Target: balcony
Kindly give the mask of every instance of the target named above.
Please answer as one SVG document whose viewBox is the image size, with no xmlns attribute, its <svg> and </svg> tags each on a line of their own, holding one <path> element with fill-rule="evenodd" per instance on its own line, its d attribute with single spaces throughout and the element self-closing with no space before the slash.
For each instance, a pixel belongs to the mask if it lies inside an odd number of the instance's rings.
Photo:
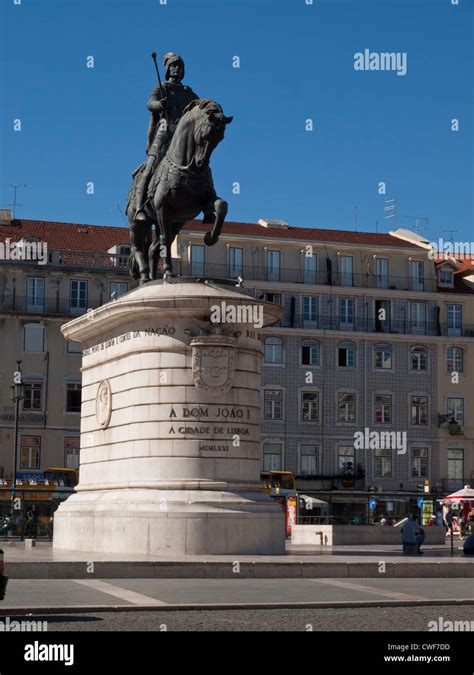
<svg viewBox="0 0 474 675">
<path fill-rule="evenodd" d="M 409 276 L 397 277 L 393 276 L 387 277 L 380 277 L 371 272 L 369 274 L 363 273 L 348 274 L 347 272 L 328 271 L 328 270 L 309 273 L 300 268 L 282 268 L 269 271 L 263 266 L 252 266 L 244 265 L 242 276 L 248 281 L 282 282 L 287 283 L 296 283 L 308 286 L 338 286 L 346 288 L 355 288 L 378 289 L 389 291 L 412 291 L 418 293 L 437 291 L 437 282 L 436 278 L 413 279 Z M 221 278 L 231 277 L 229 264 L 216 263 L 201 265 L 203 269 L 203 276 Z M 174 264 L 176 272 L 185 276 L 196 276 L 192 263 L 175 259 Z"/>
<path fill-rule="evenodd" d="M 389 325 L 376 320 L 372 317 L 365 318 L 357 317 L 351 322 L 343 320 L 333 314 L 319 314 L 317 321 L 308 321 L 300 316 L 291 317 L 291 313 L 286 313 L 279 323 L 278 327 L 289 328 L 295 328 L 311 330 L 330 330 L 348 332 L 379 333 L 382 341 L 390 339 L 390 335 L 403 334 L 418 336 L 440 336 L 453 337 L 452 327 L 448 324 L 428 321 L 422 324 L 405 319 L 391 320 Z M 456 331 L 456 337 L 474 337 L 474 325 L 466 325 Z"/>
<path fill-rule="evenodd" d="M 0 266 L 33 267 L 43 274 L 45 269 L 49 270 L 53 269 L 88 270 L 104 271 L 113 272 L 119 274 L 128 273 L 128 255 L 122 254 L 101 253 L 59 250 L 48 251 L 48 262 L 44 265 L 39 265 L 37 261 L 33 260 L 16 260 L 0 259 Z"/>
<path fill-rule="evenodd" d="M 88 300 L 86 308 L 72 307 L 69 299 L 51 298 L 45 298 L 42 303 L 38 302 L 34 304 L 31 303 L 30 299 L 25 296 L 7 296 L 0 299 L 0 313 L 3 312 L 41 316 L 46 315 L 73 316 L 78 316 L 86 313 L 88 309 L 94 309 L 110 300 L 105 297 L 102 304 L 97 300 L 90 302 Z"/>
</svg>

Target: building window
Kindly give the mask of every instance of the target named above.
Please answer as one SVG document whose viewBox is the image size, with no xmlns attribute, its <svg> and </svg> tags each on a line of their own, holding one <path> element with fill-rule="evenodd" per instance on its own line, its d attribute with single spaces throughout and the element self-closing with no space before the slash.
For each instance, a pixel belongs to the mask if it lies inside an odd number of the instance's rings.
<svg viewBox="0 0 474 675">
<path fill-rule="evenodd" d="M 392 349 L 391 345 L 383 343 L 385 344 L 377 344 L 375 347 L 375 369 L 392 369 Z"/>
<path fill-rule="evenodd" d="M 424 290 L 424 261 L 411 261 L 411 290 Z"/>
<path fill-rule="evenodd" d="M 281 252 L 273 250 L 267 250 L 266 263 L 267 281 L 280 281 L 281 257 Z"/>
<path fill-rule="evenodd" d="M 424 447 L 420 447 L 418 448 L 412 448 L 412 477 L 424 477 L 428 476 L 428 448 Z"/>
<path fill-rule="evenodd" d="M 243 249 L 236 247 L 229 247 L 229 278 L 238 278 L 239 276 L 243 276 Z"/>
<path fill-rule="evenodd" d="M 351 473 L 355 475 L 354 467 L 355 457 L 354 450 L 353 446 L 339 446 L 337 450 L 337 471 L 338 475 Z"/>
<path fill-rule="evenodd" d="M 23 348 L 24 352 L 33 353 L 44 353 L 44 327 L 42 324 L 34 323 L 29 324 L 25 324 L 23 328 Z"/>
<path fill-rule="evenodd" d="M 64 439 L 64 464 L 65 468 L 75 469 L 79 469 L 79 461 L 80 441 L 79 437 L 72 437 Z"/>
<path fill-rule="evenodd" d="M 447 400 L 447 406 L 448 422 L 454 417 L 455 421 L 464 427 L 464 399 L 460 397 L 449 397 Z"/>
<path fill-rule="evenodd" d="M 22 407 L 24 411 L 37 411 L 42 410 L 42 383 L 38 382 L 27 382 L 24 386 L 24 397 L 22 401 Z"/>
<path fill-rule="evenodd" d="M 411 425 L 426 425 L 428 422 L 428 398 L 424 396 L 411 396 Z"/>
<path fill-rule="evenodd" d="M 410 308 L 411 324 L 412 332 L 417 333 L 426 333 L 426 303 L 412 302 L 410 304 Z"/>
<path fill-rule="evenodd" d="M 264 356 L 265 363 L 272 364 L 283 364 L 283 341 L 281 338 L 273 337 L 269 337 L 265 339 L 265 358 Z"/>
<path fill-rule="evenodd" d="M 318 309 L 318 297 L 312 296 L 303 296 L 303 325 L 306 326 L 310 325 L 314 327 L 317 323 Z"/>
<path fill-rule="evenodd" d="M 375 468 L 374 475 L 377 477 L 390 477 L 392 473 L 392 449 L 375 449 Z"/>
<path fill-rule="evenodd" d="M 264 293 L 264 300 L 275 304 L 282 304 L 282 295 L 278 293 Z"/>
<path fill-rule="evenodd" d="M 410 351 L 411 359 L 411 369 L 417 371 L 427 371 L 427 363 L 428 353 L 426 348 L 422 346 L 412 346 Z"/>
<path fill-rule="evenodd" d="M 127 293 L 129 286 L 127 282 L 111 282 L 110 287 L 110 299 L 113 300 Z"/>
<path fill-rule="evenodd" d="M 263 443 L 263 471 L 277 471 L 282 470 L 282 445 L 279 443 Z"/>
<path fill-rule="evenodd" d="M 453 449 L 448 449 L 448 479 L 454 481 L 461 483 L 464 478 L 464 449 L 455 448 Z"/>
<path fill-rule="evenodd" d="M 315 366 L 319 366 L 320 362 L 320 348 L 318 340 L 304 340 L 302 344 L 302 365 Z"/>
<path fill-rule="evenodd" d="M 282 390 L 264 389 L 264 418 L 276 420 L 277 419 L 282 419 Z"/>
<path fill-rule="evenodd" d="M 353 342 L 346 341 L 344 342 L 340 342 L 338 348 L 338 365 L 341 367 L 349 367 L 354 368 L 356 361 L 356 348 Z"/>
<path fill-rule="evenodd" d="M 192 244 L 190 248 L 191 275 L 200 277 L 205 274 L 205 246 Z"/>
<path fill-rule="evenodd" d="M 27 279 L 27 311 L 41 313 L 44 311 L 45 295 L 45 278 L 29 277 Z"/>
<path fill-rule="evenodd" d="M 375 422 L 381 424 L 387 423 L 391 423 L 392 417 L 392 395 L 378 394 L 375 397 Z"/>
<path fill-rule="evenodd" d="M 354 300 L 349 298 L 340 298 L 339 306 L 340 326 L 341 329 L 347 329 L 352 330 L 354 322 Z"/>
<path fill-rule="evenodd" d="M 454 372 L 460 373 L 464 373 L 464 349 L 457 347 L 448 347 L 447 352 L 447 372 L 450 374 Z"/>
<path fill-rule="evenodd" d="M 388 288 L 389 284 L 389 260 L 384 258 L 376 258 L 376 280 L 377 288 Z"/>
<path fill-rule="evenodd" d="M 462 335 L 462 325 L 463 321 L 462 312 L 462 305 L 458 304 L 447 304 L 447 319 L 448 335 L 458 336 Z"/>
<path fill-rule="evenodd" d="M 21 436 L 20 463 L 21 469 L 40 469 L 40 460 L 41 438 L 36 436 Z"/>
<path fill-rule="evenodd" d="M 356 417 L 356 393 L 338 393 L 338 422 L 354 422 Z"/>
<path fill-rule="evenodd" d="M 314 445 L 305 445 L 300 445 L 300 473 L 303 475 L 318 475 L 319 471 L 319 453 L 318 446 Z"/>
<path fill-rule="evenodd" d="M 310 392 L 306 391 L 301 393 L 301 419 L 304 421 L 319 421 L 319 392 Z"/>
<path fill-rule="evenodd" d="M 353 256 L 348 256 L 342 255 L 339 256 L 340 262 L 340 282 L 341 286 L 353 286 Z"/>
<path fill-rule="evenodd" d="M 87 308 L 87 281 L 83 280 L 70 280 L 70 312 L 74 314 L 80 314 L 85 312 Z"/>
<path fill-rule="evenodd" d="M 80 354 L 82 351 L 82 344 L 78 342 L 74 341 L 67 340 L 67 352 L 73 354 Z"/>
<path fill-rule="evenodd" d="M 453 272 L 451 269 L 447 268 L 442 268 L 439 273 L 439 285 L 446 286 L 452 286 L 453 284 Z"/>
<path fill-rule="evenodd" d="M 317 254 L 308 255 L 304 254 L 304 283 L 309 284 L 317 284 Z"/>
<path fill-rule="evenodd" d="M 66 400 L 66 413 L 80 413 L 81 409 L 81 384 L 77 383 L 67 383 Z"/>
</svg>

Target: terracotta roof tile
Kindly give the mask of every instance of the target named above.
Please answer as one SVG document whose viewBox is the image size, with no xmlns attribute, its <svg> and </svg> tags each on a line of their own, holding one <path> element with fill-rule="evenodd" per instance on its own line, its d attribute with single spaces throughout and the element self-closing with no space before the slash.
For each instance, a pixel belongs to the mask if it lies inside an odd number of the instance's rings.
<svg viewBox="0 0 474 675">
<path fill-rule="evenodd" d="M 104 252 L 117 244 L 129 244 L 129 227 L 114 227 L 72 223 L 20 219 L 13 221 L 13 225 L 0 225 L 0 241 L 9 238 L 14 242 L 26 236 L 35 236 L 48 243 L 49 249 L 94 252 Z M 262 238 L 268 238 L 322 242 L 346 243 L 403 248 L 420 248 L 415 245 L 388 234 L 382 234 L 313 228 L 291 227 L 287 229 L 266 228 L 254 223 L 225 222 L 222 233 L 230 235 L 234 234 Z M 186 231 L 204 232 L 209 229 L 209 225 L 204 225 L 199 221 L 193 220 L 185 226 Z"/>
</svg>

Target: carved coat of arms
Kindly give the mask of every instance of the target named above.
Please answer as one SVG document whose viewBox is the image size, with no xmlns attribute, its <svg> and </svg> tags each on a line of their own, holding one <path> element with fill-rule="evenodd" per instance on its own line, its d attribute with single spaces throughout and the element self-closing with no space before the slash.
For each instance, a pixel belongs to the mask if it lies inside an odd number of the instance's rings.
<svg viewBox="0 0 474 675">
<path fill-rule="evenodd" d="M 191 341 L 192 353 L 192 372 L 193 382 L 196 387 L 214 393 L 224 393 L 230 390 L 234 383 L 235 371 L 235 339 L 223 336 L 213 335 L 209 336 L 200 336 Z"/>
</svg>

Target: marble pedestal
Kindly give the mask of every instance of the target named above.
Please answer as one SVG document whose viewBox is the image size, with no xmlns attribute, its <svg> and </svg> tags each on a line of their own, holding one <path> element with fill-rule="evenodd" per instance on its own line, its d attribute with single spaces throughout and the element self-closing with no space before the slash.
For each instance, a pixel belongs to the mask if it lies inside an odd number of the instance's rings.
<svg viewBox="0 0 474 675">
<path fill-rule="evenodd" d="M 163 554 L 283 554 L 285 541 L 284 516 L 279 505 L 261 491 L 261 444 L 260 440 L 262 328 L 281 319 L 282 307 L 257 300 L 240 288 L 222 283 L 177 279 L 169 283 L 156 280 L 62 326 L 64 337 L 83 343 L 80 477 L 77 492 L 59 507 L 54 518 L 54 548 L 104 552 Z"/>
</svg>

